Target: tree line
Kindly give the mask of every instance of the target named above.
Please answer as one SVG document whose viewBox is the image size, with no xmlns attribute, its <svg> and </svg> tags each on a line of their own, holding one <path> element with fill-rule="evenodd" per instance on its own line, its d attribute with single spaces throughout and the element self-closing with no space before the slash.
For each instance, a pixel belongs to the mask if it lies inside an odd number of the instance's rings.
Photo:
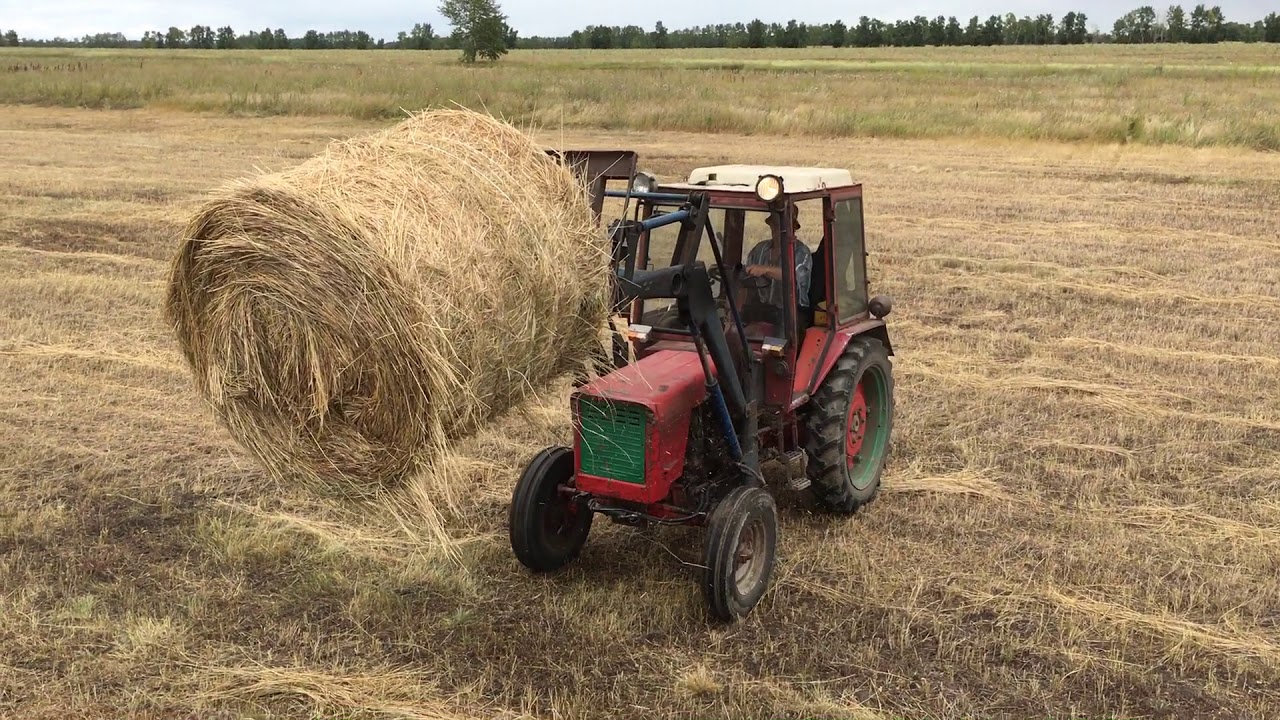
<svg viewBox="0 0 1280 720">
<path fill-rule="evenodd" d="M 767 23 L 758 19 L 745 23 L 719 24 L 669 30 L 659 21 L 651 31 L 637 26 L 590 26 L 565 36 L 521 38 L 491 2 L 482 2 L 490 16 L 462 24 L 464 31 L 438 36 L 430 23 L 418 23 L 389 40 L 375 37 L 363 30 L 320 32 L 312 29 L 291 38 L 282 27 L 238 32 L 229 27 L 197 26 L 148 31 L 140 38 L 128 38 L 120 33 L 100 33 L 76 39 L 21 39 L 15 29 L 0 33 L 4 45 L 115 48 L 278 49 L 460 49 L 473 60 L 477 53 L 493 60 L 510 49 L 626 49 L 847 47 L 1040 45 L 1100 43 L 1173 43 L 1280 42 L 1280 16 L 1275 11 L 1253 24 L 1228 21 L 1219 6 L 1196 5 L 1189 13 L 1176 4 L 1159 13 L 1151 5 L 1134 9 L 1116 20 L 1110 31 L 1090 30 L 1086 13 L 1069 12 L 1057 19 L 1051 14 L 1018 17 L 1011 13 L 982 18 L 973 15 L 963 26 L 955 16 L 915 17 L 890 23 L 864 16 L 851 25 L 839 20 L 824 24 L 808 24 L 792 20 L 786 23 Z"/>
</svg>

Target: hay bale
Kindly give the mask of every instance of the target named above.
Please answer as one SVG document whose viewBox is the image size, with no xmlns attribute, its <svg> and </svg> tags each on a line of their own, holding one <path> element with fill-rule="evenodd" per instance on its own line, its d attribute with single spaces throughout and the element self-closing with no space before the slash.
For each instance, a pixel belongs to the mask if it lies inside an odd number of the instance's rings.
<svg viewBox="0 0 1280 720">
<path fill-rule="evenodd" d="M 230 433 L 278 477 L 362 486 L 395 483 L 430 458 L 433 449 L 462 436 L 597 356 L 608 313 L 608 245 L 590 212 L 584 189 L 572 174 L 516 129 L 487 115 L 459 110 L 423 112 L 378 134 L 332 143 L 325 152 L 287 171 L 234 182 L 216 191 L 190 221 L 172 269 L 165 310 L 201 392 Z"/>
</svg>

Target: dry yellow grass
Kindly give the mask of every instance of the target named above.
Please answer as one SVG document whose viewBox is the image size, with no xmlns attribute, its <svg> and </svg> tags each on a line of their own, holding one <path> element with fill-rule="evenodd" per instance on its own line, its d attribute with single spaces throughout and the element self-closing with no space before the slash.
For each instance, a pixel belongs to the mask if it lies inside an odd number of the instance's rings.
<svg viewBox="0 0 1280 720">
<path fill-rule="evenodd" d="M 201 410 L 160 316 L 166 266 L 181 222 L 213 180 L 299 162 L 331 137 L 369 129 L 349 121 L 209 118 L 159 113 L 8 109 L 0 118 L 0 155 L 10 159 L 0 183 L 0 715 L 28 717 L 215 717 L 218 711 L 262 717 L 702 717 L 777 718 L 1140 717 L 1259 718 L 1280 715 L 1280 582 L 1275 569 L 1280 523 L 1280 352 L 1280 169 L 1274 155 L 1242 151 L 962 141 L 827 141 L 664 133 L 641 136 L 573 132 L 555 143 L 634 147 L 665 177 L 702 163 L 738 160 L 846 165 L 866 184 L 872 282 L 896 299 L 892 325 L 899 385 L 897 444 L 881 500 L 851 522 L 812 513 L 804 498 L 781 491 L 782 541 L 777 583 L 749 621 L 728 630 L 706 624 L 688 562 L 697 561 L 696 533 L 640 533 L 600 523 L 577 566 L 554 578 L 530 578 L 510 556 L 503 527 L 509 490 L 529 453 L 568 434 L 562 392 L 455 447 L 443 471 L 474 491 L 449 498 L 453 558 L 420 532 L 409 487 L 396 510 L 266 489 L 260 469 Z"/>
</svg>

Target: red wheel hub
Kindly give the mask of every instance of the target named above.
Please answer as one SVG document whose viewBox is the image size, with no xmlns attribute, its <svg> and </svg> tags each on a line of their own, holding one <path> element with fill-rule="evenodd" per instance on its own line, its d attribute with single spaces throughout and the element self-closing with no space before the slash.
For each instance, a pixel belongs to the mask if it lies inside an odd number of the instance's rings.
<svg viewBox="0 0 1280 720">
<path fill-rule="evenodd" d="M 848 464 L 854 464 L 865 440 L 866 432 L 868 409 L 864 384 L 860 382 L 856 387 L 849 409 L 847 423 L 846 456 Z"/>
<path fill-rule="evenodd" d="M 571 495 L 573 488 L 564 485 L 556 487 L 556 492 L 550 500 L 543 516 L 544 529 L 554 534 L 564 534 L 569 532 L 577 522 L 579 511 L 578 504 L 572 500 Z"/>
</svg>

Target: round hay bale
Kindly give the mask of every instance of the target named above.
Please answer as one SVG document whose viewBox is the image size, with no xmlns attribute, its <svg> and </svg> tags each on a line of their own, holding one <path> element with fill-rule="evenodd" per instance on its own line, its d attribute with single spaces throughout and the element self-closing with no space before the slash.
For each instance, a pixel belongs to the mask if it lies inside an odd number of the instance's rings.
<svg viewBox="0 0 1280 720">
<path fill-rule="evenodd" d="M 516 128 L 487 115 L 463 110 L 422 112 L 380 133 L 333 143 L 321 154 L 286 171 L 231 183 L 217 190 L 190 220 L 173 266 L 164 310 L 202 394 L 234 437 L 276 476 L 359 486 L 395 484 L 445 443 L 465 435 L 564 375 L 582 369 L 599 356 L 608 313 L 608 239 L 592 218 L 585 190 L 574 176 Z"/>
</svg>

